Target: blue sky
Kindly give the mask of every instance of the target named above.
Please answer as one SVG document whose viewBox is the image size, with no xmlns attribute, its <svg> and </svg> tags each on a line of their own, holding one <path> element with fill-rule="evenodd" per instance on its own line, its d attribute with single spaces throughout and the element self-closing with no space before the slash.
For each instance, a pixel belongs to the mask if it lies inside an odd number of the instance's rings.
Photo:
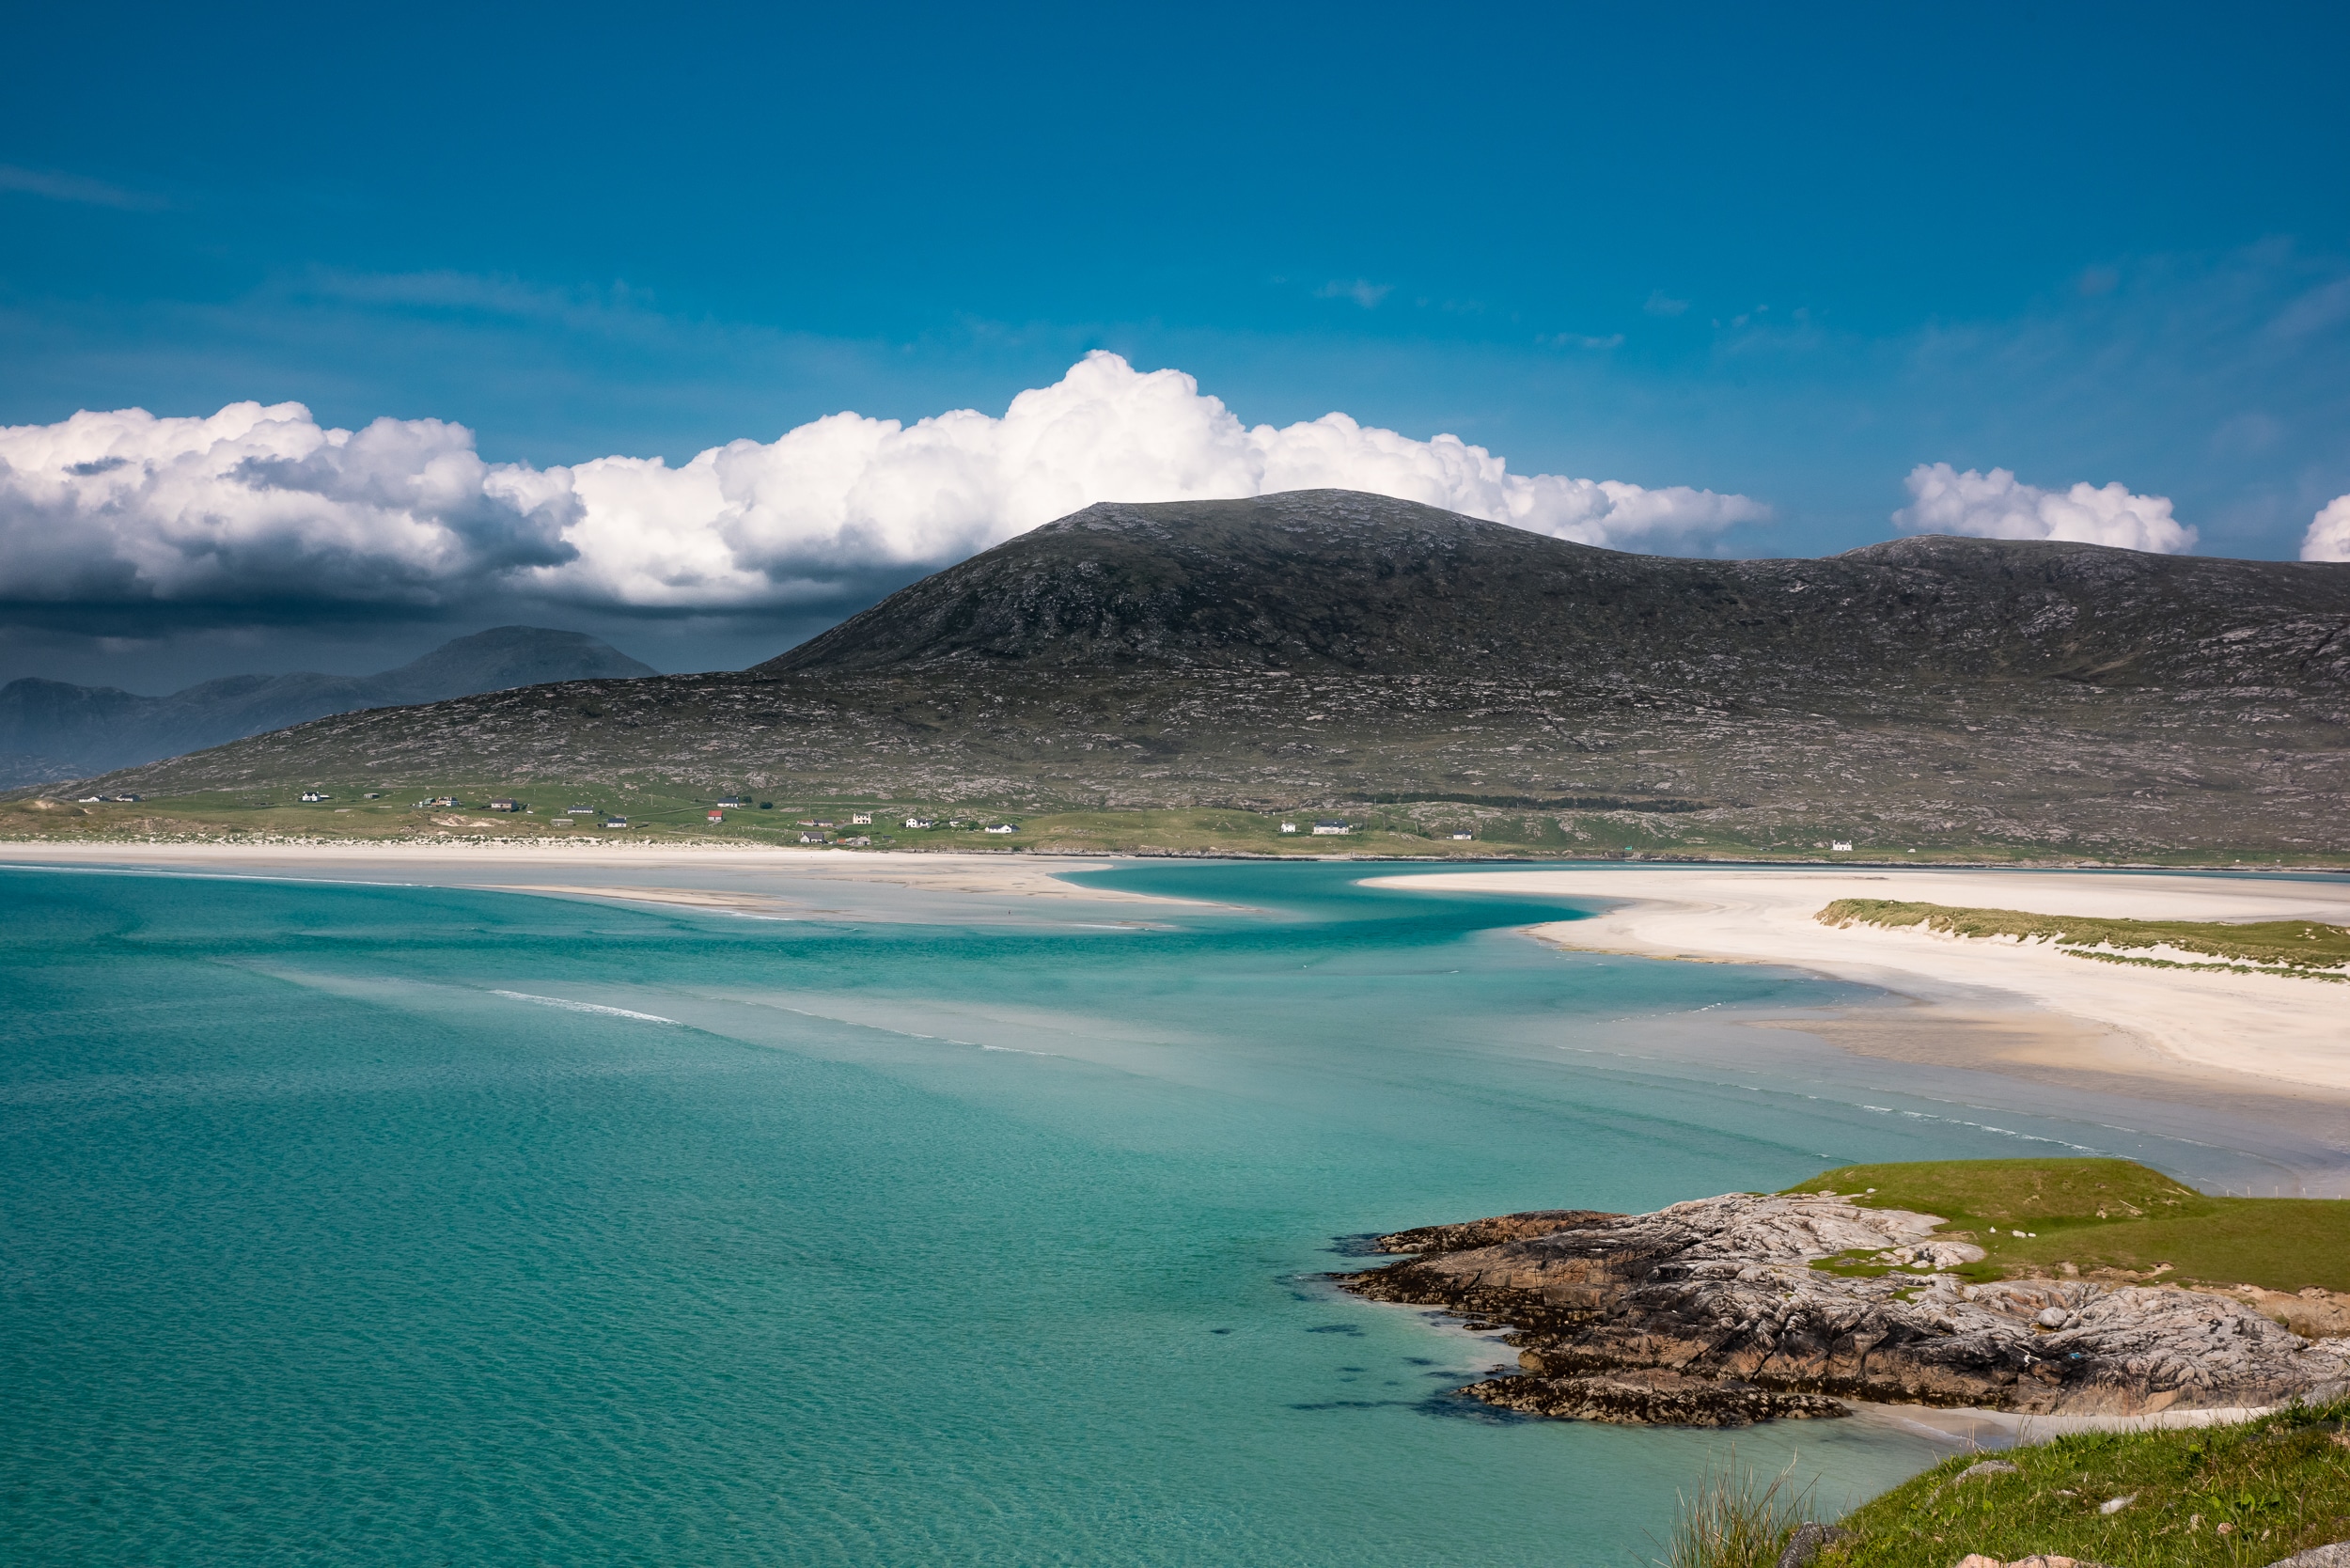
<svg viewBox="0 0 2350 1568">
<path fill-rule="evenodd" d="M 1346 414 L 1419 440 L 1448 431 L 1507 459 L 1510 469 L 1737 493 L 1770 513 L 1673 548 L 1812 555 L 1883 540 L 1918 463 L 2004 469 L 2051 490 L 2084 481 L 2169 499 L 2203 553 L 2292 557 L 2315 510 L 2350 489 L 2350 153 L 2339 84 L 2350 18 L 2341 8 L 1099 8 L 670 10 L 595 6 L 361 9 L 258 5 L 227 14 L 163 7 L 49 8 L 11 23 L 19 65 L 0 116 L 0 425 L 50 425 L 83 408 L 199 416 L 239 400 L 305 402 L 324 426 L 435 418 L 470 427 L 490 462 L 565 465 L 609 454 L 685 459 L 844 409 L 907 421 L 1052 384 L 1089 349 L 1188 372 L 1250 426 Z M 509 613 L 508 602 L 97 605 L 53 593 L 0 635 L 0 674 L 126 672 L 125 683 L 292 663 L 355 669 Z M 556 605 L 518 618 L 600 629 L 665 668 L 760 657 L 890 579 L 887 571 L 789 606 Z"/>
</svg>

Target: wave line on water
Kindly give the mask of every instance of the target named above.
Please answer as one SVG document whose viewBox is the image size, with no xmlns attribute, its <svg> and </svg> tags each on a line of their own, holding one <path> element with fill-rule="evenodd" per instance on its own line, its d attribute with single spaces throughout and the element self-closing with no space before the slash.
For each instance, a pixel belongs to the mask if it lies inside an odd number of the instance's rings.
<svg viewBox="0 0 2350 1568">
<path fill-rule="evenodd" d="M 494 988 L 492 994 L 504 997 L 575 1011 L 625 1018 L 682 1027 L 680 1021 L 658 1015 L 614 1007 Z"/>
</svg>

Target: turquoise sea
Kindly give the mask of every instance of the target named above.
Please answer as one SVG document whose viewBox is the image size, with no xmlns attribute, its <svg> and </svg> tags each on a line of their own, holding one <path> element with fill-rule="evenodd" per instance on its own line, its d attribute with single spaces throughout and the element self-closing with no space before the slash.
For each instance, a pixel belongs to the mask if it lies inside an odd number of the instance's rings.
<svg viewBox="0 0 2350 1568">
<path fill-rule="evenodd" d="M 1848 1000 L 1846 989 L 1785 972 L 1559 954 L 1512 929 L 1574 913 L 1556 903 L 1358 888 L 1358 865 L 1136 866 L 1077 879 L 1216 903 L 1104 906 L 984 927 L 859 917 L 773 921 L 503 893 L 153 875 L 0 870 L 0 1561 L 68 1564 L 1627 1564 L 1651 1555 L 1679 1490 L 1732 1457 L 1731 1437 L 1502 1418 L 1446 1392 L 1511 1353 L 1418 1314 L 1335 1295 L 1317 1276 L 1359 1265 L 1338 1237 L 1533 1206 L 1637 1209 L 1727 1189 L 1778 1186 L 1844 1160 L 2001 1152 L 2081 1131 L 1837 1080 L 1735 1017 Z M 1793 1460 L 1832 1507 L 1937 1458 L 1927 1439 L 1851 1420 L 1774 1426 L 1736 1436 L 1734 1463 L 1770 1469 Z"/>
</svg>

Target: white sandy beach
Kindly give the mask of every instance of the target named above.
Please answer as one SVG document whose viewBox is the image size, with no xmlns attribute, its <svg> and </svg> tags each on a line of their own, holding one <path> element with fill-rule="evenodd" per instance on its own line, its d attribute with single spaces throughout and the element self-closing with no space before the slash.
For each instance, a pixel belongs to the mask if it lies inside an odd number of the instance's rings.
<svg viewBox="0 0 2350 1568">
<path fill-rule="evenodd" d="M 2350 925 L 2350 882 L 2279 878 L 2012 871 L 1629 867 L 1464 872 L 1372 879 L 1372 884 L 1477 892 L 1542 893 L 1613 903 L 1598 918 L 1534 927 L 1535 933 L 1562 947 L 1669 959 L 1781 964 L 1870 985 L 1927 1004 L 1907 1026 L 1897 1017 L 1795 1026 L 1872 1053 L 1931 1060 L 1935 1034 L 2005 1035 L 2009 1056 L 2123 1074 L 2210 1074 L 2264 1080 L 2269 1088 L 2350 1094 L 2350 986 L 2311 980 L 2102 964 L 2040 947 L 1873 928 L 1831 929 L 1813 917 L 1837 898 L 1882 899 L 2110 917 L 2239 921 L 2306 919 Z M 2051 1016 L 2074 1027 L 2050 1030 L 2041 1025 Z"/>
<path fill-rule="evenodd" d="M 760 846 L 594 844 L 520 841 L 483 843 L 357 842 L 255 845 L 106 842 L 0 844 L 0 864 L 123 869 L 205 874 L 426 885 L 684 906 L 774 917 L 850 914 L 864 917 L 931 918 L 943 902 L 967 919 L 1133 917 L 1183 902 L 1074 886 L 1059 879 L 1067 873 L 1105 869 L 1114 861 L 1011 854 L 861 853 Z"/>
</svg>

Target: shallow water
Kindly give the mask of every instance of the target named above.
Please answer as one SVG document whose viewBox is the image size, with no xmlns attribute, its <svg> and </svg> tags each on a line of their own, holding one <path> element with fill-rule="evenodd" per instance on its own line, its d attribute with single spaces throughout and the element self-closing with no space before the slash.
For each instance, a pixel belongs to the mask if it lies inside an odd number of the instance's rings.
<svg viewBox="0 0 2350 1568">
<path fill-rule="evenodd" d="M 1648 1554 L 1682 1489 L 1731 1452 L 1723 1435 L 1518 1420 L 1446 1395 L 1508 1351 L 1324 1287 L 1342 1235 L 1535 1206 L 1636 1209 L 1732 1188 L 1776 1187 L 1846 1160 L 2016 1152 L 2019 1138 L 2089 1145 L 2087 1123 L 1969 1110 L 1835 1074 L 1833 1058 L 1731 1023 L 1740 1009 L 1827 1006 L 1850 992 L 1790 973 L 1556 953 L 1511 929 L 1574 913 L 1558 902 L 1355 888 L 1359 866 L 1132 867 L 1080 879 L 1239 905 L 1127 906 L 1147 926 L 749 920 L 488 892 L 0 870 L 0 1560 L 52 1562 L 1622 1564 Z M 1832 1508 L 1938 1457 L 1925 1440 L 1848 1422 L 1772 1426 L 1736 1438 L 1738 1465 L 1797 1464 Z M 2135 1134 L 2126 1152 L 2179 1168 L 2194 1152 Z"/>
</svg>

